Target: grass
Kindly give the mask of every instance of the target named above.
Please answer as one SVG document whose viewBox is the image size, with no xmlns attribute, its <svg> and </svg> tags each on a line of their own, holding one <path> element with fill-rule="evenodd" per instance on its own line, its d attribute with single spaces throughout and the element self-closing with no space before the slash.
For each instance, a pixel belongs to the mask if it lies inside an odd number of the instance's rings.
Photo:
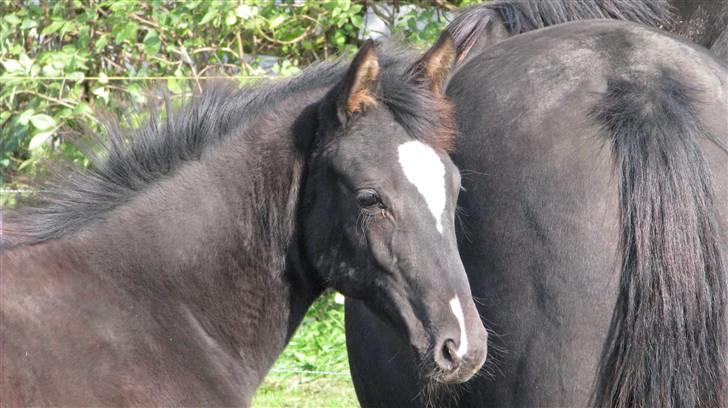
<svg viewBox="0 0 728 408">
<path fill-rule="evenodd" d="M 342 298 L 328 292 L 318 300 L 310 309 L 296 333 L 257 392 L 253 402 L 253 407 L 267 408 L 288 407 L 358 407 L 350 377 L 345 343 L 344 324 L 344 310 Z"/>
</svg>

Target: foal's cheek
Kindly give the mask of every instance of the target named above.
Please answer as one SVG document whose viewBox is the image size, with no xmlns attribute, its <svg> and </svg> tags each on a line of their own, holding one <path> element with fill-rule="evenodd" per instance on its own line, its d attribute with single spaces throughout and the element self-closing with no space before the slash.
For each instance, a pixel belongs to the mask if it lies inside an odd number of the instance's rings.
<svg viewBox="0 0 728 408">
<path fill-rule="evenodd" d="M 368 238 L 368 249 L 372 259 L 378 268 L 391 273 L 395 268 L 397 261 L 396 254 L 394 250 L 396 241 L 397 232 L 393 224 L 386 219 L 378 219 L 377 222 L 372 224 L 367 232 Z"/>
</svg>

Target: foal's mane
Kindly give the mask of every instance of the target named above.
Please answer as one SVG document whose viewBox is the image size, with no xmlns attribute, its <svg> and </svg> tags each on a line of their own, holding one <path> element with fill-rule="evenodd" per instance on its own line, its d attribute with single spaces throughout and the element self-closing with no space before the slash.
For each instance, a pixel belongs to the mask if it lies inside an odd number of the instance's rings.
<svg viewBox="0 0 728 408">
<path fill-rule="evenodd" d="M 246 135 L 244 129 L 268 109 L 295 95 L 332 86 L 343 78 L 347 64 L 342 59 L 332 62 L 322 62 L 310 67 L 292 79 L 268 81 L 240 88 L 233 82 L 213 83 L 194 95 L 180 108 L 172 109 L 168 98 L 161 111 L 152 106 L 148 107 L 150 119 L 146 124 L 129 132 L 123 130 L 117 119 L 105 119 L 106 137 L 102 140 L 97 137 L 101 152 L 93 157 L 90 169 L 74 169 L 57 183 L 45 187 L 30 204 L 10 213 L 6 219 L 6 237 L 0 236 L 0 248 L 26 243 L 35 243 L 62 237 L 102 218 L 106 213 L 123 204 L 159 180 L 170 176 L 187 163 L 200 160 L 204 152 L 231 135 Z M 452 138 L 454 134 L 447 123 L 443 124 L 443 104 L 433 103 L 433 96 L 428 89 L 415 81 L 406 80 L 408 64 L 415 60 L 415 54 L 386 43 L 377 47 L 381 69 L 379 79 L 380 85 L 377 97 L 393 114 L 395 118 L 412 137 L 435 146 L 451 142 L 443 139 L 443 133 Z M 240 144 L 255 143 L 253 138 L 242 136 Z"/>
<path fill-rule="evenodd" d="M 674 24 L 672 10 L 667 0 L 497 0 L 491 3 L 473 6 L 465 10 L 448 25 L 447 29 L 451 34 L 459 55 L 468 50 L 474 45 L 488 26 L 493 23 L 493 17 L 497 16 L 502 20 L 509 34 L 514 35 L 550 26 L 574 21 L 590 19 L 611 19 L 628 21 L 654 27 L 669 28 Z"/>
</svg>

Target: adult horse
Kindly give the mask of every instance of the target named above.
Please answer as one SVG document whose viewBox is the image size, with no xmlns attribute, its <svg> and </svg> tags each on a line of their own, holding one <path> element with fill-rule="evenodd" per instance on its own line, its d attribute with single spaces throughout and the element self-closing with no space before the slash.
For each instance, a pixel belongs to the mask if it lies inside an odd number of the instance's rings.
<svg viewBox="0 0 728 408">
<path fill-rule="evenodd" d="M 203 406 L 249 406 L 255 390 L 313 301 L 327 286 L 362 300 L 415 348 L 432 381 L 447 383 L 466 381 L 481 367 L 486 355 L 486 333 L 477 314 L 456 245 L 453 215 L 461 178 L 447 155 L 454 133 L 451 109 L 439 90 L 454 51 L 447 41 L 408 69 L 394 56 L 379 60 L 370 42 L 362 48 L 346 73 L 342 64 L 322 64 L 289 81 L 236 91 L 227 86 L 210 88 L 179 112 L 158 120 L 154 111 L 149 125 L 137 131 L 130 143 L 113 125 L 106 159 L 94 171 L 75 173 L 47 197 L 47 204 L 13 217 L 0 261 L 0 400 L 3 406 L 97 406 L 120 405 Z"/>
<path fill-rule="evenodd" d="M 510 37 L 488 47 L 461 41 L 472 37 L 463 27 L 453 26 L 458 49 L 470 52 L 449 82 L 446 93 L 455 105 L 460 133 L 453 159 L 465 174 L 460 202 L 464 221 L 458 229 L 460 249 L 479 312 L 495 335 L 490 335 L 490 368 L 465 386 L 446 387 L 430 392 L 418 382 L 418 368 L 406 347 L 359 302 L 348 301 L 346 321 L 350 361 L 357 394 L 364 407 L 443 405 L 457 401 L 459 406 L 598 407 L 726 407 L 726 337 L 728 202 L 728 71 L 705 50 L 659 31 L 624 22 L 594 21 L 563 24 Z"/>
</svg>

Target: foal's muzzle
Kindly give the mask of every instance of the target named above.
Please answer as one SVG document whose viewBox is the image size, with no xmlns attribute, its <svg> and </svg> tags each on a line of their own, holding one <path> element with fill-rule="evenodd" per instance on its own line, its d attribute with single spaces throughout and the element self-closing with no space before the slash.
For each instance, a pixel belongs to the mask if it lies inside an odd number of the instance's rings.
<svg viewBox="0 0 728 408">
<path fill-rule="evenodd" d="M 433 352 L 433 357 L 435 365 L 435 374 L 433 379 L 438 382 L 445 383 L 462 383 L 468 381 L 471 377 L 477 373 L 485 361 L 487 356 L 487 333 L 481 324 L 477 324 L 471 329 L 475 332 L 469 333 L 468 348 L 464 354 L 459 353 L 459 340 L 455 337 L 446 337 L 435 345 Z"/>
</svg>

